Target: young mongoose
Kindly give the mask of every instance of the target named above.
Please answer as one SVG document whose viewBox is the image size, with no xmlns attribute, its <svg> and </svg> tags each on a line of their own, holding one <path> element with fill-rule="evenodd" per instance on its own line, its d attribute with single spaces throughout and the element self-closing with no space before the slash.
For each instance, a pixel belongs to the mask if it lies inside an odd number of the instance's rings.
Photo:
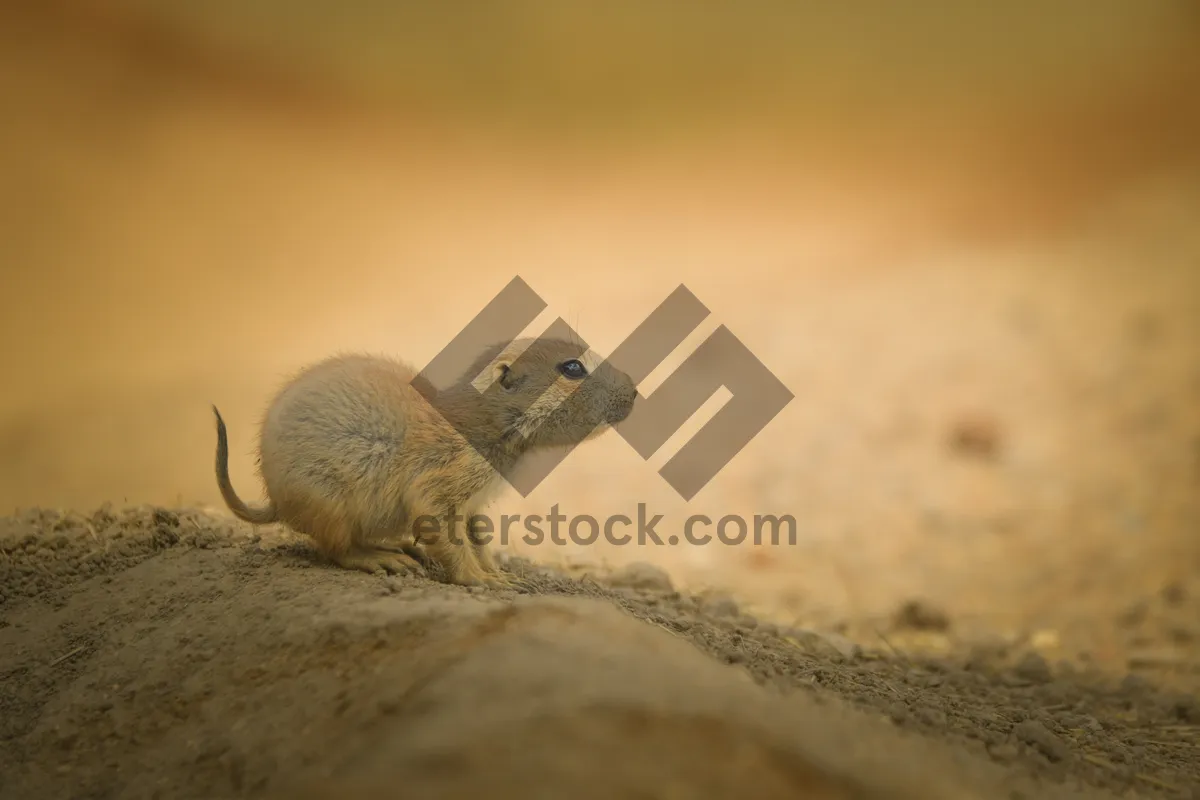
<svg viewBox="0 0 1200 800">
<path fill-rule="evenodd" d="M 229 480 L 226 425 L 214 405 L 217 429 L 216 478 L 224 500 L 235 516 L 255 524 L 280 522 L 311 537 L 324 558 L 347 569 L 423 574 L 429 559 L 439 564 L 448 582 L 463 585 L 509 586 L 514 582 L 500 572 L 486 545 L 467 536 L 467 521 L 487 504 L 504 479 L 501 475 L 533 450 L 577 444 L 593 438 L 630 415 L 638 391 L 629 376 L 604 363 L 590 367 L 579 358 L 579 346 L 558 339 L 522 339 L 488 348 L 457 382 L 439 390 L 433 404 L 412 385 L 416 372 L 403 361 L 365 355 L 337 355 L 307 367 L 281 389 L 267 411 L 259 436 L 259 471 L 269 499 L 264 507 L 250 507 L 237 496 Z M 482 393 L 473 383 L 490 365 L 494 388 Z M 428 536 L 430 518 L 438 520 L 435 534 Z"/>
</svg>

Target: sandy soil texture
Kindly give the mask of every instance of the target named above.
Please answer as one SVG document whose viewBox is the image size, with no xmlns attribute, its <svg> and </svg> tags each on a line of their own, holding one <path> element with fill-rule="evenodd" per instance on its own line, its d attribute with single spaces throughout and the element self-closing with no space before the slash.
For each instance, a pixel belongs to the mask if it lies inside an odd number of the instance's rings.
<svg viewBox="0 0 1200 800">
<path fill-rule="evenodd" d="M 1200 783 L 1200 703 L 1191 695 L 1163 692 L 1136 678 L 1116 684 L 1102 676 L 1055 669 L 1032 653 L 1011 665 L 998 653 L 978 652 L 968 659 L 903 658 L 862 649 L 838 637 L 779 627 L 745 615 L 730 598 L 698 598 L 675 590 L 665 572 L 644 563 L 582 580 L 517 559 L 507 565 L 533 584 L 528 594 L 462 589 L 415 578 L 377 578 L 319 564 L 303 540 L 271 529 L 255 532 L 208 512 L 147 508 L 87 515 L 36 514 L 2 521 L 0 576 L 6 589 L 0 626 L 0 734 L 8 757 L 0 784 L 2 797 L 285 797 L 300 789 L 324 797 L 459 796 L 486 788 L 494 796 L 734 796 L 741 789 L 759 797 L 898 798 L 1104 797 L 1103 788 L 1141 797 L 1187 797 Z M 1164 603 L 1200 612 L 1200 584 L 1176 587 Z M 936 626 L 929 614 L 911 613 L 897 624 Z"/>
</svg>

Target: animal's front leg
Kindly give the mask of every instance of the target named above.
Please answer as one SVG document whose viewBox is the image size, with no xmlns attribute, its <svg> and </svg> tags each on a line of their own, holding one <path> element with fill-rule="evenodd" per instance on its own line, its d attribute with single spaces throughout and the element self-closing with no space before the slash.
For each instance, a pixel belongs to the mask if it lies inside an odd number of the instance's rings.
<svg viewBox="0 0 1200 800">
<path fill-rule="evenodd" d="M 489 571 L 480 563 L 475 545 L 469 537 L 466 521 L 461 514 L 451 512 L 437 517 L 436 531 L 420 533 L 419 541 L 430 558 L 441 566 L 446 581 L 453 584 L 468 586 L 488 586 L 496 588 L 508 587 L 509 583 L 501 574 Z M 427 520 L 425 531 L 432 527 Z"/>
<path fill-rule="evenodd" d="M 492 536 L 491 532 L 473 526 L 470 530 L 472 534 L 471 543 L 474 549 L 476 557 L 482 569 L 494 578 L 501 587 L 517 589 L 532 590 L 533 586 L 526 579 L 518 577 L 509 572 L 504 571 L 497 562 L 494 555 L 494 551 L 491 546 Z"/>
<path fill-rule="evenodd" d="M 485 527 L 486 518 L 472 516 L 468 520 L 467 530 L 470 537 L 470 541 L 479 564 L 487 573 L 499 574 L 500 570 L 493 556 L 492 551 L 489 545 L 493 534 Z"/>
</svg>

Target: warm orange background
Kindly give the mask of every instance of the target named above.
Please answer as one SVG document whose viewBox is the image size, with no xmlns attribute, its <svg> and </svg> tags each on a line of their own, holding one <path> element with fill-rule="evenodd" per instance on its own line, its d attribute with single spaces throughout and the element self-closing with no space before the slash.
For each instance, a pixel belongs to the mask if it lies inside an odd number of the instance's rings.
<svg viewBox="0 0 1200 800">
<path fill-rule="evenodd" d="M 787 548 L 540 548 L 539 558 L 658 561 L 686 584 L 729 587 L 764 614 L 826 622 L 883 612 L 914 593 L 1001 626 L 1086 626 L 1092 651 L 1106 652 L 1093 621 L 1200 562 L 1200 102 L 1200 15 L 1187 3 L 1011 3 L 981 11 L 943 2 L 841 11 L 781 11 L 763 3 L 670 13 L 652 4 L 483 4 L 469 15 L 301 2 L 170 4 L 146 0 L 62 1 L 0 11 L 0 256 L 4 263 L 0 415 L 0 501 L 11 507 L 218 502 L 212 471 L 214 401 L 230 424 L 235 485 L 253 498 L 253 425 L 283 375 L 338 349 L 382 349 L 423 364 L 517 273 L 552 305 L 537 329 L 560 314 L 602 352 L 616 344 L 679 283 L 686 284 L 714 314 L 692 343 L 724 323 L 791 387 L 797 400 L 688 506 L 653 473 L 687 436 L 645 464 L 615 436 L 580 449 L 529 498 L 508 494 L 494 512 L 628 514 L 642 501 L 676 527 L 688 513 L 793 513 L 801 539 Z M 1002 446 L 993 460 L 956 455 L 946 439 L 960 422 L 994 428 Z"/>
</svg>

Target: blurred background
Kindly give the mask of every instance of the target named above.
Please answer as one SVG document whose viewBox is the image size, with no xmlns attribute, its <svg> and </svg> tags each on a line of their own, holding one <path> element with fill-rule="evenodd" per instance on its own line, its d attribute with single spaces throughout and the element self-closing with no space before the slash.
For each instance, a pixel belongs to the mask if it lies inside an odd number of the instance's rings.
<svg viewBox="0 0 1200 800">
<path fill-rule="evenodd" d="M 747 609 L 776 619 L 853 631 L 915 596 L 946 609 L 957 629 L 1030 634 L 1056 655 L 1120 663 L 1129 644 L 1107 623 L 1135 600 L 1200 571 L 1200 6 L 1186 1 L 869 4 L 598 2 L 414 3 L 46 0 L 0 4 L 0 327 L 0 504 L 92 509 L 104 503 L 214 504 L 212 402 L 230 424 L 233 482 L 245 497 L 259 494 L 253 459 L 257 422 L 278 383 L 305 363 L 343 349 L 389 352 L 422 366 L 517 274 L 551 305 L 532 333 L 561 315 L 604 354 L 682 282 L 713 312 L 680 355 L 724 323 L 786 383 L 797 399 L 689 504 L 654 473 L 689 436 L 685 430 L 647 463 L 614 435 L 579 449 L 528 498 L 505 494 L 492 513 L 630 514 L 644 502 L 669 536 L 690 513 L 793 514 L 798 542 L 754 547 L 513 546 L 513 550 L 560 563 L 651 561 L 668 569 L 679 585 L 733 592 Z"/>
</svg>

